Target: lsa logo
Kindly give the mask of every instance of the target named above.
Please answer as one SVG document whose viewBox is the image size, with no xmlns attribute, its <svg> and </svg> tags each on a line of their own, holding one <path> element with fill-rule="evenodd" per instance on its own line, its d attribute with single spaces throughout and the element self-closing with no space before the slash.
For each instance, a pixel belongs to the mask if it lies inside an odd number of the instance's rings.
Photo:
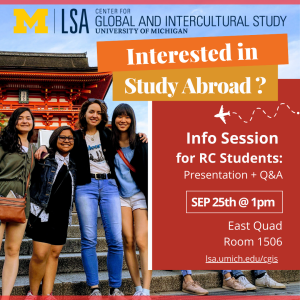
<svg viewBox="0 0 300 300">
<path fill-rule="evenodd" d="M 48 33 L 48 26 L 46 26 L 46 16 L 48 16 L 48 9 L 37 9 L 35 13 L 34 13 L 32 17 L 29 17 L 29 16 L 25 10 L 26 9 L 14 9 L 14 16 L 16 16 L 16 26 L 14 26 L 14 33 L 27 33 L 27 26 L 25 26 L 25 22 L 27 24 L 29 28 L 31 28 L 37 23 L 35 27 L 35 33 Z"/>
</svg>

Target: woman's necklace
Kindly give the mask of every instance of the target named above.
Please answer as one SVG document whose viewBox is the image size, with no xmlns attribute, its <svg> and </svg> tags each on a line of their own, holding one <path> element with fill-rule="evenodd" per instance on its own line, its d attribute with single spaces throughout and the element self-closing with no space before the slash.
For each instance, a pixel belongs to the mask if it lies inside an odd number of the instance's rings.
<svg viewBox="0 0 300 300">
<path fill-rule="evenodd" d="M 91 138 L 92 141 L 96 140 L 95 139 L 95 135 L 98 133 L 96 132 Z"/>
<path fill-rule="evenodd" d="M 89 135 L 91 136 L 91 140 L 94 141 L 95 139 L 95 135 L 96 135 L 98 131 L 95 131 L 97 132 L 93 135 Z"/>
</svg>

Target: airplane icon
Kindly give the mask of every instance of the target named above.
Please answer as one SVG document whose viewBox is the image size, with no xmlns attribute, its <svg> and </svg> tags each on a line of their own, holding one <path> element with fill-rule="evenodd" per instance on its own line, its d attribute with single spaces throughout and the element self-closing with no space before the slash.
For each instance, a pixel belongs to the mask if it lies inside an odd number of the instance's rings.
<svg viewBox="0 0 300 300">
<path fill-rule="evenodd" d="M 220 110 L 219 113 L 214 116 L 215 117 L 219 117 L 226 125 L 225 117 L 226 115 L 230 116 L 230 111 L 226 112 L 228 113 L 223 113 L 223 105 L 222 105 Z"/>
</svg>

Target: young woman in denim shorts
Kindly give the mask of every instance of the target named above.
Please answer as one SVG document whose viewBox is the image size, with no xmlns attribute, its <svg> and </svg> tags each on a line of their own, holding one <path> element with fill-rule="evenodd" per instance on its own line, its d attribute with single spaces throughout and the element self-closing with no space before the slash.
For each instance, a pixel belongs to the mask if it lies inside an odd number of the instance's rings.
<svg viewBox="0 0 300 300">
<path fill-rule="evenodd" d="M 152 271 L 148 271 L 148 221 L 147 208 L 148 186 L 148 149 L 147 144 L 141 142 L 136 132 L 136 121 L 133 109 L 128 104 L 120 104 L 114 109 L 112 120 L 112 144 L 115 155 L 114 159 L 115 171 L 118 180 L 119 192 L 121 197 L 122 225 L 123 240 L 125 257 L 136 291 L 134 295 L 137 296 L 150 295 L 150 286 Z M 141 284 L 137 257 L 136 255 L 136 242 L 139 249 L 143 282 L 143 288 Z M 127 160 L 127 165 L 121 157 L 124 155 Z"/>
</svg>

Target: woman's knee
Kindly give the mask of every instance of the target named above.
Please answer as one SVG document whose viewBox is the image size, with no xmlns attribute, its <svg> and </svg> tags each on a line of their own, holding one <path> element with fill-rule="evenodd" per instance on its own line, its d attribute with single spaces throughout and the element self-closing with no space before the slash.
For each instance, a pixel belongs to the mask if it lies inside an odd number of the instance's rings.
<svg viewBox="0 0 300 300">
<path fill-rule="evenodd" d="M 95 221 L 95 224 L 88 224 L 83 222 L 80 226 L 81 236 L 81 248 L 82 250 L 86 249 L 90 249 L 95 248 L 96 250 L 97 242 L 97 221 Z"/>
<path fill-rule="evenodd" d="M 123 244 L 125 249 L 130 249 L 135 248 L 135 242 L 136 244 L 134 237 L 132 236 L 127 236 L 123 235 Z"/>
<path fill-rule="evenodd" d="M 5 245 L 4 248 L 5 252 L 5 256 L 14 257 L 18 257 L 19 255 L 20 250 L 20 246 L 18 245 L 19 246 L 11 245 Z"/>
<path fill-rule="evenodd" d="M 97 243 L 97 235 L 93 236 L 91 235 L 87 235 L 85 236 L 81 236 L 81 248 L 82 250 L 89 249 L 96 249 Z"/>
<path fill-rule="evenodd" d="M 61 249 L 51 249 L 50 254 L 51 258 L 56 260 L 58 259 L 61 252 Z"/>
<path fill-rule="evenodd" d="M 48 253 L 46 252 L 33 252 L 32 257 L 32 261 L 38 264 L 40 264 L 47 261 Z"/>
<path fill-rule="evenodd" d="M 107 240 L 107 243 L 108 247 L 110 250 L 119 251 L 123 252 L 123 243 L 122 238 L 120 239 L 113 239 Z"/>
<path fill-rule="evenodd" d="M 105 235 L 108 246 L 117 247 L 120 245 L 123 245 L 122 233 L 122 229 L 121 226 L 119 230 L 114 230 L 107 232 L 105 232 Z"/>
<path fill-rule="evenodd" d="M 142 236 L 137 236 L 136 238 L 136 242 L 138 247 L 140 251 L 146 251 L 148 248 L 148 242 L 147 235 L 140 235 Z"/>
</svg>

